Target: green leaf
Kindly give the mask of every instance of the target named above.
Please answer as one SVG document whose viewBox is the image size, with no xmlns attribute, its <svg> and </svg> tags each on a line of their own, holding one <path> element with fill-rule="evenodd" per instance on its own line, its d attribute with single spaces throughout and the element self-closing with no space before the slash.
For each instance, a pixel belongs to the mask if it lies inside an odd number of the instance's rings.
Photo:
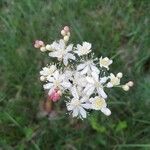
<svg viewBox="0 0 150 150">
<path fill-rule="evenodd" d="M 25 127 L 24 130 L 25 136 L 26 134 L 26 139 L 29 140 L 32 138 L 33 132 L 32 128 L 29 128 Z"/>
<path fill-rule="evenodd" d="M 127 122 L 125 121 L 120 121 L 116 127 L 116 132 L 119 132 L 125 129 L 126 127 L 127 129 Z"/>
</svg>

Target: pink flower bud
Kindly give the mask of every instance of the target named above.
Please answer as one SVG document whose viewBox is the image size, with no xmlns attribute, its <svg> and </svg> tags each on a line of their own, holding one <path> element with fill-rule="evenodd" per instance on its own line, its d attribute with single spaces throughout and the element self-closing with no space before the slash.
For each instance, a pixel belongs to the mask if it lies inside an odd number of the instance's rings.
<svg viewBox="0 0 150 150">
<path fill-rule="evenodd" d="M 68 31 L 70 30 L 68 26 L 65 26 L 64 29 L 66 32 L 70 32 Z"/>
<path fill-rule="evenodd" d="M 34 44 L 35 49 L 36 48 L 39 48 L 44 46 L 44 42 L 40 40 L 36 40 Z"/>
<path fill-rule="evenodd" d="M 61 97 L 61 91 L 57 89 L 53 89 L 55 90 L 51 90 L 53 91 L 49 93 L 49 99 L 53 101 L 54 102 L 58 101 Z"/>
</svg>

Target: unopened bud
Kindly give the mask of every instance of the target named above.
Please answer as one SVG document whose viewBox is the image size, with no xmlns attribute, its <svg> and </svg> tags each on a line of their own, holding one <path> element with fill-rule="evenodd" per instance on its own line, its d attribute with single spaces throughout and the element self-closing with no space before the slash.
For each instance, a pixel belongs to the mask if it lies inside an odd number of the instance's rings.
<svg viewBox="0 0 150 150">
<path fill-rule="evenodd" d="M 66 32 L 70 32 L 68 31 L 70 30 L 68 26 L 65 26 L 64 29 Z"/>
<path fill-rule="evenodd" d="M 50 44 L 47 44 L 45 48 L 47 49 L 45 50 L 51 51 L 52 49 Z"/>
<path fill-rule="evenodd" d="M 44 47 L 42 47 L 40 48 L 41 52 L 45 52 L 47 49 Z"/>
<path fill-rule="evenodd" d="M 70 32 L 67 32 L 67 36 L 71 37 L 70 36 Z"/>
<path fill-rule="evenodd" d="M 66 35 L 66 31 L 65 30 L 61 30 L 61 35 L 64 36 Z"/>
<path fill-rule="evenodd" d="M 69 41 L 69 36 L 64 36 L 64 40 L 65 42 Z"/>
<path fill-rule="evenodd" d="M 129 91 L 129 89 L 130 89 L 128 85 L 123 85 L 122 88 L 124 91 Z"/>
<path fill-rule="evenodd" d="M 130 87 L 131 87 L 135 84 L 131 81 L 130 81 L 126 84 Z"/>
<path fill-rule="evenodd" d="M 117 75 L 118 78 L 122 78 L 123 76 L 123 75 L 120 71 Z"/>
<path fill-rule="evenodd" d="M 43 76 L 41 76 L 40 79 L 40 81 L 45 81 L 45 77 Z"/>
</svg>

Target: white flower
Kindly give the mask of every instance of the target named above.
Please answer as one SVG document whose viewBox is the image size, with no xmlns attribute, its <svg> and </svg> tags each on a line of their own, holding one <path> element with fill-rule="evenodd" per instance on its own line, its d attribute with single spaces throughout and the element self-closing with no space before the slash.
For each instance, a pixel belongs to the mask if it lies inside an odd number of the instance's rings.
<svg viewBox="0 0 150 150">
<path fill-rule="evenodd" d="M 101 98 L 103 97 L 95 96 L 97 97 L 92 98 L 91 97 L 89 101 L 91 102 L 91 108 L 95 110 L 101 110 L 105 115 L 109 116 L 111 113 L 111 111 L 106 107 L 107 105 L 105 99 Z"/>
<path fill-rule="evenodd" d="M 116 77 L 115 76 L 115 75 L 111 73 L 109 77 L 110 80 L 111 81 L 107 83 L 107 86 L 108 88 L 119 85 L 120 83 L 120 78 Z"/>
<path fill-rule="evenodd" d="M 52 57 L 57 57 L 59 61 L 63 60 L 64 65 L 67 66 L 68 64 L 68 60 L 70 59 L 75 60 L 75 56 L 71 53 L 69 52 L 72 51 L 73 45 L 74 44 L 71 44 L 67 46 L 66 45 L 64 41 L 64 40 L 61 39 L 59 42 L 60 43 L 55 42 L 51 45 L 53 50 L 55 51 L 49 53 L 49 56 Z"/>
<path fill-rule="evenodd" d="M 57 69 L 55 65 L 50 65 L 52 66 L 45 67 L 40 71 L 40 75 L 45 77 L 46 78 L 50 77 L 54 72 L 55 70 L 56 72 L 56 68 Z"/>
<path fill-rule="evenodd" d="M 73 85 L 71 86 L 76 86 L 76 87 L 78 91 L 79 95 L 82 95 L 83 88 L 87 85 L 87 81 L 84 75 L 82 75 L 77 71 L 66 70 L 64 73 L 65 74 L 65 78 L 69 80 L 68 81 Z"/>
<path fill-rule="evenodd" d="M 111 65 L 113 61 L 111 60 L 107 57 L 103 58 L 102 57 L 99 59 L 100 67 L 105 67 L 108 71 L 109 69 L 109 65 Z"/>
<path fill-rule="evenodd" d="M 53 75 L 54 76 L 50 77 L 47 78 L 48 82 L 48 83 L 43 86 L 45 90 L 46 89 L 50 89 L 50 91 L 56 88 L 60 89 L 61 90 L 67 89 L 71 87 L 71 83 L 66 80 L 64 75 L 60 74 L 58 70 L 56 70 L 53 74 Z"/>
<path fill-rule="evenodd" d="M 98 74 L 101 72 L 99 70 L 93 62 L 93 60 L 90 60 L 82 64 L 79 64 L 77 67 L 77 71 L 80 71 L 81 75 L 87 74 L 90 75 L 92 71 L 93 72 L 94 72 Z"/>
<path fill-rule="evenodd" d="M 100 78 L 99 80 L 99 75 L 94 72 L 92 72 L 92 77 L 88 76 L 86 78 L 89 83 L 89 85 L 88 83 L 84 90 L 84 94 L 85 93 L 89 95 L 93 94 L 96 88 L 96 91 L 99 95 L 100 96 L 104 98 L 107 98 L 107 96 L 103 89 L 103 84 L 106 83 L 106 82 L 108 78 L 106 77 Z"/>
<path fill-rule="evenodd" d="M 75 51 L 73 51 L 79 55 L 79 56 L 86 55 L 91 52 L 91 44 L 87 42 L 83 42 L 83 44 L 82 45 L 78 44 L 77 46 L 77 50 Z"/>
<path fill-rule="evenodd" d="M 71 92 L 73 96 L 73 99 L 72 97 L 71 101 L 66 103 L 67 109 L 69 111 L 71 111 L 73 117 L 80 117 L 82 120 L 82 118 L 86 118 L 87 117 L 87 113 L 85 109 L 90 109 L 91 107 L 90 103 L 87 103 L 87 97 L 80 97 L 79 92 L 78 94 L 77 90 L 75 86 L 73 88 L 72 86 Z"/>
<path fill-rule="evenodd" d="M 73 83 L 73 85 L 84 87 L 86 86 L 87 82 L 85 75 L 81 75 L 80 72 L 76 71 L 73 73 L 72 79 L 71 79 Z"/>
</svg>

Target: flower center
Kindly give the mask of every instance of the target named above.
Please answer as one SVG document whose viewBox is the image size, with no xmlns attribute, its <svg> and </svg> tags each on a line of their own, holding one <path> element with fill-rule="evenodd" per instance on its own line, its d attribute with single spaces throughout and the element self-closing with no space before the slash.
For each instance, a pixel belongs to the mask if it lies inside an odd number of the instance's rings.
<svg viewBox="0 0 150 150">
<path fill-rule="evenodd" d="M 56 87 L 60 87 L 60 81 L 58 80 L 56 80 L 54 84 Z"/>
<path fill-rule="evenodd" d="M 105 101 L 102 99 L 98 98 L 97 100 L 96 98 L 93 104 L 96 109 L 100 109 L 105 105 Z"/>
<path fill-rule="evenodd" d="M 95 81 L 95 87 L 97 88 L 101 87 L 102 89 L 102 86 L 100 82 Z"/>
<path fill-rule="evenodd" d="M 80 102 L 77 98 L 76 101 L 75 99 L 73 103 L 75 107 L 79 106 L 80 104 Z"/>
</svg>

